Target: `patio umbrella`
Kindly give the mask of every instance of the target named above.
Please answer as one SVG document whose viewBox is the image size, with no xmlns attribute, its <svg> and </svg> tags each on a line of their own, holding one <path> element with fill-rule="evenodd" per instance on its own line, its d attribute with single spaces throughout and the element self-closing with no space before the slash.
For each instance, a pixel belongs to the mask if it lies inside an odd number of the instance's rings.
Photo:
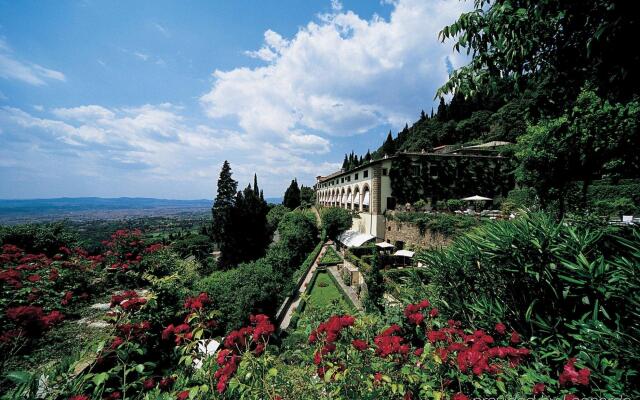
<svg viewBox="0 0 640 400">
<path fill-rule="evenodd" d="M 479 196 L 480 195 L 473 195 L 475 196 L 468 197 L 461 199 L 464 201 L 488 201 L 492 200 L 491 198 Z"/>
</svg>

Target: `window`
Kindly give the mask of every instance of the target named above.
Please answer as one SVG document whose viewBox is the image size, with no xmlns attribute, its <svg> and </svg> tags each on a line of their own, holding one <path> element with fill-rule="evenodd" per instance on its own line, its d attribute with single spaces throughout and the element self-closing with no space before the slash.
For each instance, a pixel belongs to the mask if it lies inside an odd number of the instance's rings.
<svg viewBox="0 0 640 400">
<path fill-rule="evenodd" d="M 354 178 L 354 180 L 357 180 L 359 175 L 358 173 L 355 173 Z"/>
<path fill-rule="evenodd" d="M 341 183 L 344 183 L 344 177 L 341 178 Z"/>
<path fill-rule="evenodd" d="M 387 176 L 388 172 L 386 168 L 383 168 L 382 170 L 382 174 L 383 176 Z"/>
<path fill-rule="evenodd" d="M 393 197 L 387 197 L 387 209 L 390 210 L 395 210 L 396 204 L 396 199 Z"/>
<path fill-rule="evenodd" d="M 391 226 L 388 226 L 388 231 L 391 231 Z"/>
<path fill-rule="evenodd" d="M 414 177 L 416 177 L 420 176 L 420 165 L 419 165 L 415 164 L 417 165 L 412 165 L 412 172 Z"/>
<path fill-rule="evenodd" d="M 363 178 L 368 178 L 368 172 L 370 171 L 366 170 L 364 171 L 363 172 Z"/>
</svg>

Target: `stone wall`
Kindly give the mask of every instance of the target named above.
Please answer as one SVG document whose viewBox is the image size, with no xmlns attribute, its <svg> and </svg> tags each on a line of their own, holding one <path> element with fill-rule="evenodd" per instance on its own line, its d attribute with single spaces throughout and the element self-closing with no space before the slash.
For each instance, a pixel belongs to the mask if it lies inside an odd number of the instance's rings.
<svg viewBox="0 0 640 400">
<path fill-rule="evenodd" d="M 417 225 L 407 222 L 401 222 L 386 219 L 385 241 L 395 245 L 396 241 L 400 241 L 404 242 L 404 248 L 415 248 L 417 247 L 426 249 L 443 247 L 447 245 L 451 242 L 451 238 L 436 232 L 433 232 L 428 229 L 422 235 Z"/>
</svg>

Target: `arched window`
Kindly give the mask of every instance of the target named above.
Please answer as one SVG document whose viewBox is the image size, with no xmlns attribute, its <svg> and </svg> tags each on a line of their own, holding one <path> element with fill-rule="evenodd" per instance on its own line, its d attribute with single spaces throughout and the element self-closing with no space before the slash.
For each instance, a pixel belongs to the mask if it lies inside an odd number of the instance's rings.
<svg viewBox="0 0 640 400">
<path fill-rule="evenodd" d="M 371 202 L 370 195 L 370 191 L 368 186 L 365 186 L 363 189 L 362 209 L 363 212 L 369 212 L 370 210 L 370 200 Z"/>
</svg>

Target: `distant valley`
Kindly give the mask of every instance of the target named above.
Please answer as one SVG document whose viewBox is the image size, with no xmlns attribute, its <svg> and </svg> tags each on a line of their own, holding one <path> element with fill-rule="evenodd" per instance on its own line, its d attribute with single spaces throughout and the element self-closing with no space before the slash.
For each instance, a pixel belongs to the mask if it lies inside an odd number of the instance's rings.
<svg viewBox="0 0 640 400">
<path fill-rule="evenodd" d="M 12 224 L 51 221 L 65 219 L 76 221 L 81 221 L 101 219 L 123 219 L 148 216 L 173 216 L 191 214 L 209 214 L 213 200 L 204 199 L 188 200 L 180 200 L 145 198 L 134 198 L 126 197 L 114 198 L 82 197 L 80 198 L 26 199 L 8 200 L 0 200 L 0 224 Z M 281 203 L 281 198 L 268 198 L 266 202 L 275 203 Z"/>
</svg>

